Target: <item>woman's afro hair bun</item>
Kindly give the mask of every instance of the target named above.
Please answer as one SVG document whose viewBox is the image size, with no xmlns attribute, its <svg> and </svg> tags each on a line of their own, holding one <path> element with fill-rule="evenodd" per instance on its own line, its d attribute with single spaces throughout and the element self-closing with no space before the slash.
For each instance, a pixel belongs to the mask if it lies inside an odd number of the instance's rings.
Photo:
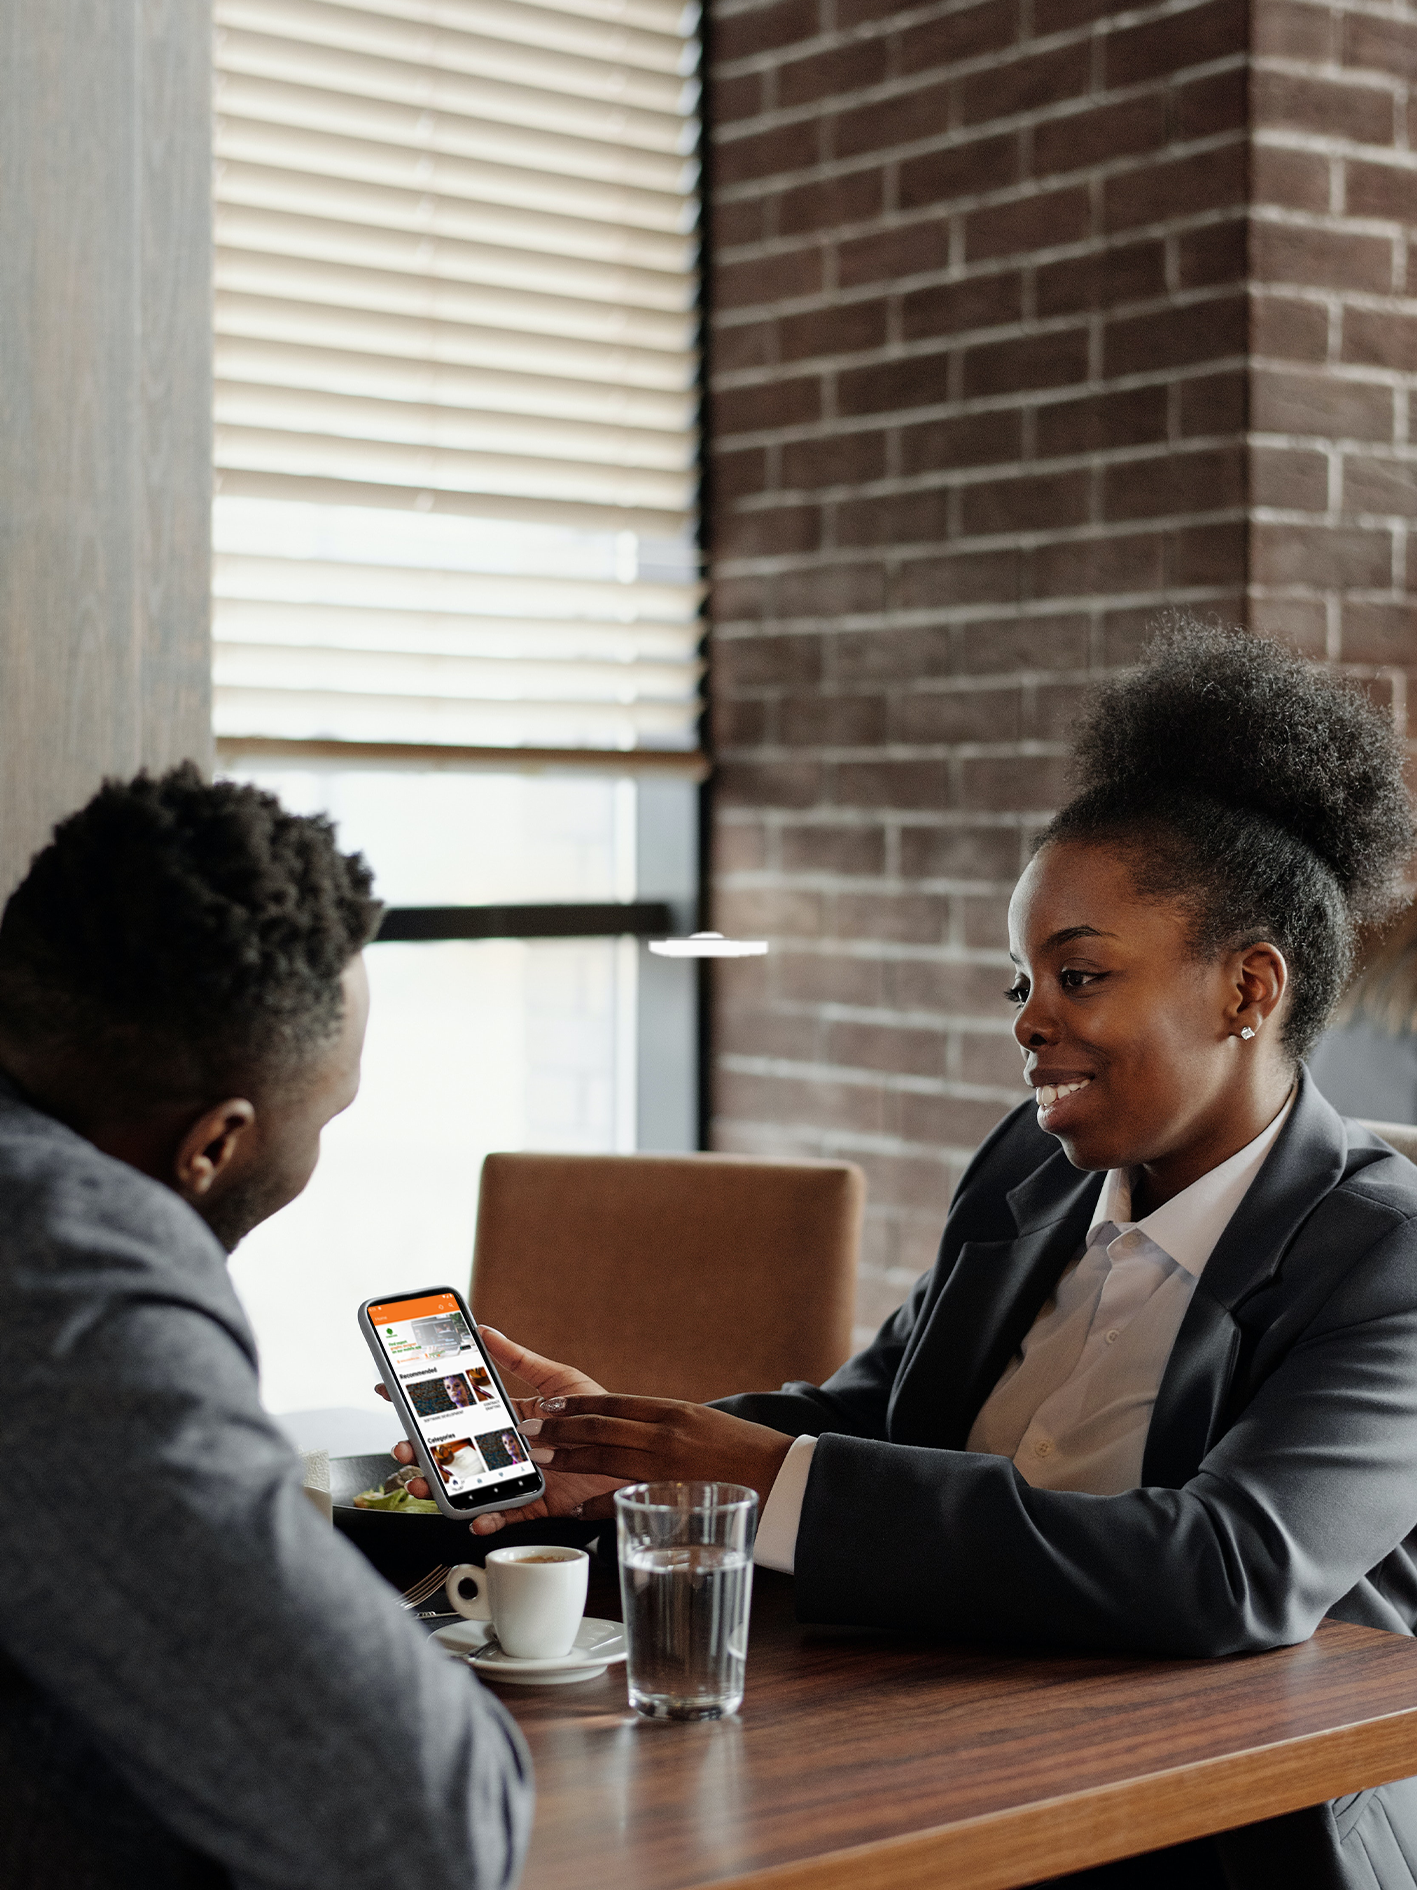
<svg viewBox="0 0 1417 1890">
<path fill-rule="evenodd" d="M 1297 657 L 1267 638 L 1178 616 L 1165 619 L 1143 667 L 1102 690 L 1076 729 L 1073 767 L 1078 788 L 1090 802 L 1154 813 L 1183 801 L 1202 801 L 1268 818 L 1316 855 L 1332 873 L 1353 918 L 1361 922 L 1388 909 L 1397 873 L 1413 849 L 1413 822 L 1403 779 L 1404 749 L 1390 717 L 1355 686 Z"/>
</svg>

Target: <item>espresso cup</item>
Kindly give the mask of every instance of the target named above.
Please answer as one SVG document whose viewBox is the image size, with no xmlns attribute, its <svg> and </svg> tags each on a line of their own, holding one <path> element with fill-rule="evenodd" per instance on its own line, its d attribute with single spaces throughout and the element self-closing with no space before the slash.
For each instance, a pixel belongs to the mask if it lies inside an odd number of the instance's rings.
<svg viewBox="0 0 1417 1890">
<path fill-rule="evenodd" d="M 491 1551 L 483 1569 L 469 1563 L 453 1569 L 446 1579 L 445 1592 L 454 1610 L 466 1619 L 490 1621 L 504 1652 L 514 1658 L 558 1658 L 570 1653 L 584 1612 L 590 1559 L 584 1550 L 556 1545 L 530 1544 Z"/>
</svg>

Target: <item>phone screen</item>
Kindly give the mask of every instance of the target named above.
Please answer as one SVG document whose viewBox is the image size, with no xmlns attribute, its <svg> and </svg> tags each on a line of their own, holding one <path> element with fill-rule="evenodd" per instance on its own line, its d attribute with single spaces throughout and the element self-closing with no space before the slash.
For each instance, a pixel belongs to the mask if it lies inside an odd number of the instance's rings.
<svg viewBox="0 0 1417 1890">
<path fill-rule="evenodd" d="M 371 1329 L 404 1394 L 447 1497 L 455 1506 L 472 1508 L 540 1489 L 540 1478 L 459 1299 L 450 1292 L 373 1303 L 366 1308 Z"/>
</svg>

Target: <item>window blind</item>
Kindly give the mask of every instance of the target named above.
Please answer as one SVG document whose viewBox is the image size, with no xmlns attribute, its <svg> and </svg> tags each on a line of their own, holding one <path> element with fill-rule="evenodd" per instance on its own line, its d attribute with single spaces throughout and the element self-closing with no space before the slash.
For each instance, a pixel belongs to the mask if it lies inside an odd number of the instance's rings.
<svg viewBox="0 0 1417 1890">
<path fill-rule="evenodd" d="M 672 0 L 216 0 L 215 714 L 219 739 L 421 746 L 687 749 L 697 742 L 701 589 L 695 542 L 697 466 L 697 45 L 694 18 Z"/>
</svg>

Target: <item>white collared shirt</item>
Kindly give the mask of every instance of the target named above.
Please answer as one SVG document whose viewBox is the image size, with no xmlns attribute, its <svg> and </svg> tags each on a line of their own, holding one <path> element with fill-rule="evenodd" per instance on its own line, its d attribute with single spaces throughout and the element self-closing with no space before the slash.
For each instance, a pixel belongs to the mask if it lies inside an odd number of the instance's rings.
<svg viewBox="0 0 1417 1890">
<path fill-rule="evenodd" d="M 1024 1480 L 1036 1487 L 1109 1495 L 1139 1486 L 1152 1409 L 1176 1337 L 1195 1287 L 1217 1243 L 1274 1144 L 1293 1105 L 1293 1091 L 1274 1121 L 1245 1147 L 1138 1222 L 1130 1221 L 1131 1177 L 1126 1169 L 1108 1172 L 1081 1255 L 1071 1262 L 975 1419 L 966 1443 L 967 1450 L 1010 1457 Z M 763 1508 L 754 1559 L 766 1566 L 790 1572 L 815 1438 L 796 1439 Z"/>
</svg>

